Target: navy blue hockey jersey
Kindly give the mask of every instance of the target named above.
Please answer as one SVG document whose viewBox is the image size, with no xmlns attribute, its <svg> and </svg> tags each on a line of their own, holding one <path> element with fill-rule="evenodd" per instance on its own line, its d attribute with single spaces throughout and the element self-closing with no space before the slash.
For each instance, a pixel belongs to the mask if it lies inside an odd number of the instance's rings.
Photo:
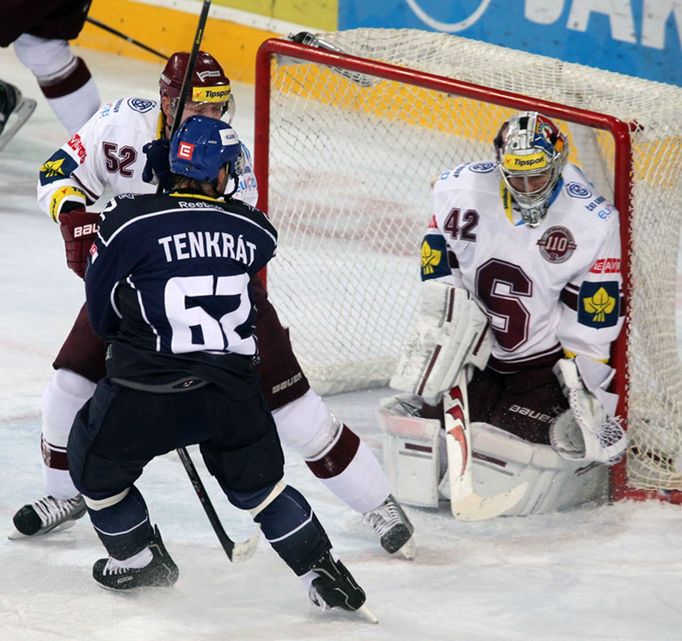
<svg viewBox="0 0 682 641">
<path fill-rule="evenodd" d="M 249 279 L 275 255 L 277 240 L 276 231 L 263 213 L 238 200 L 224 201 L 196 195 L 174 193 L 161 195 L 119 195 L 110 202 L 103 212 L 98 236 L 91 249 L 91 256 L 85 279 L 88 311 L 94 331 L 109 341 L 129 345 L 137 350 L 179 355 L 197 352 L 237 354 L 251 356 L 256 352 L 253 325 L 255 315 L 249 290 Z"/>
</svg>

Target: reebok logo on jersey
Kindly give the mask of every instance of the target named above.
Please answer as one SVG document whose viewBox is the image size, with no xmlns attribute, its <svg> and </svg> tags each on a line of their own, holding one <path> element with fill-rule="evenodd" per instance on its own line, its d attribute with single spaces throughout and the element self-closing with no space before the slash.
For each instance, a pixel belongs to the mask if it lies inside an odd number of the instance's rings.
<svg viewBox="0 0 682 641">
<path fill-rule="evenodd" d="M 194 144 L 186 142 L 180 142 L 178 148 L 178 157 L 185 160 L 190 161 L 192 160 L 194 148 Z"/>
</svg>

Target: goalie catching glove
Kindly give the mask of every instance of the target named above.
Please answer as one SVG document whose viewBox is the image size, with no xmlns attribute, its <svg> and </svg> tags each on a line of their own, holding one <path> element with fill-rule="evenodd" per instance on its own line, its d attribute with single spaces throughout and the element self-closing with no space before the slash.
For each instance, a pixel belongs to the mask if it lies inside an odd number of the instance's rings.
<svg viewBox="0 0 682 641">
<path fill-rule="evenodd" d="M 468 291 L 432 279 L 422 284 L 421 303 L 416 322 L 390 382 L 392 388 L 418 395 L 431 401 L 439 399 L 443 392 L 451 388 L 465 364 L 471 364 L 483 370 L 490 355 L 491 344 L 487 334 L 488 320 Z"/>
<path fill-rule="evenodd" d="M 617 396 L 604 391 L 613 376 L 613 370 L 608 366 L 583 356 L 578 356 L 574 359 L 560 359 L 554 366 L 553 370 L 558 379 L 569 402 L 570 409 L 559 416 L 551 425 L 549 435 L 552 447 L 559 455 L 568 460 L 614 464 L 622 458 L 627 446 L 627 439 L 619 419 L 615 415 Z"/>
<path fill-rule="evenodd" d="M 68 212 L 60 213 L 59 218 L 60 229 L 65 245 L 67 266 L 81 278 L 84 278 L 90 248 L 96 236 L 100 218 L 99 214 L 87 212 L 83 209 L 75 209 Z"/>
</svg>

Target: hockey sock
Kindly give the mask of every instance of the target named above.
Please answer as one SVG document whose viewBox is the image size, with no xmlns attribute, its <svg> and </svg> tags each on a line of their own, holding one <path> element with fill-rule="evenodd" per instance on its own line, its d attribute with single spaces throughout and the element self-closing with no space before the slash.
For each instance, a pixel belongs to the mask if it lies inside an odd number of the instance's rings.
<svg viewBox="0 0 682 641">
<path fill-rule="evenodd" d="M 306 573 L 314 562 L 327 550 L 331 548 L 331 544 L 324 529 L 313 512 L 312 508 L 304 497 L 296 490 L 289 485 L 264 509 L 253 520 L 259 523 L 266 538 L 272 547 L 296 575 L 300 576 Z"/>
</svg>

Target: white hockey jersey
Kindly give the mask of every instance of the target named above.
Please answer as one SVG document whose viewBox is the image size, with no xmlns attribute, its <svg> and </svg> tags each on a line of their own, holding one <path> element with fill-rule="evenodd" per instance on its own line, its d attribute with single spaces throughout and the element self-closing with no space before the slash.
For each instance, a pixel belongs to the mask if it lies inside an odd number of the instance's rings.
<svg viewBox="0 0 682 641">
<path fill-rule="evenodd" d="M 142 174 L 146 161 L 146 156 L 141 149 L 145 144 L 159 137 L 162 131 L 162 118 L 158 101 L 148 99 L 129 97 L 106 104 L 68 141 L 45 162 L 40 169 L 37 191 L 38 203 L 55 221 L 67 203 L 77 203 L 83 206 L 90 206 L 103 195 L 109 196 L 125 193 L 156 193 L 156 186 L 142 181 Z M 246 163 L 235 197 L 255 206 L 258 194 L 250 153 L 242 143 Z M 233 185 L 227 185 L 228 193 Z"/>
<path fill-rule="evenodd" d="M 433 197 L 434 214 L 421 248 L 422 279 L 441 278 L 472 293 L 489 317 L 494 336 L 490 366 L 498 371 L 511 372 L 553 361 L 561 351 L 584 354 L 600 360 L 609 358 L 610 345 L 617 337 L 623 323 L 623 312 L 619 215 L 614 206 L 598 193 L 577 167 L 568 164 L 554 192 L 546 218 L 535 228 L 528 227 L 515 210 L 494 162 L 466 163 L 442 174 L 435 182 Z"/>
</svg>

